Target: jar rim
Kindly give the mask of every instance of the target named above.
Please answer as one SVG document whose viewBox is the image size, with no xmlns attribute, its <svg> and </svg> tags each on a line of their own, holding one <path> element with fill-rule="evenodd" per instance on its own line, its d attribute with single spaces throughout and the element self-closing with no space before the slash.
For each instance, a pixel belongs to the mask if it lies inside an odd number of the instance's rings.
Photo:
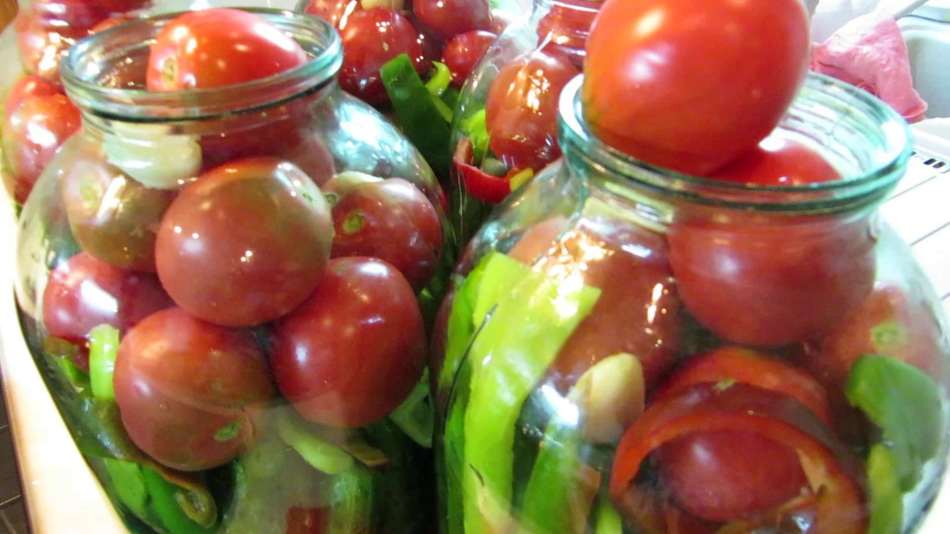
<svg viewBox="0 0 950 534">
<path fill-rule="evenodd" d="M 797 213 L 827 213 L 853 210 L 883 199 L 904 174 L 912 149 L 910 129 L 905 120 L 888 105 L 862 89 L 821 74 L 810 73 L 778 127 L 791 120 L 801 124 L 810 112 L 808 105 L 840 116 L 841 120 L 831 122 L 832 129 L 848 119 L 867 146 L 847 148 L 865 150 L 867 158 L 860 171 L 836 180 L 794 185 L 766 185 L 736 182 L 686 174 L 644 162 L 606 144 L 590 129 L 583 115 L 582 91 L 583 75 L 579 75 L 569 82 L 560 95 L 559 106 L 559 140 L 566 160 L 581 159 L 583 163 L 605 174 L 615 175 L 642 188 L 687 202 L 736 209 Z"/>
<path fill-rule="evenodd" d="M 97 115 L 142 122 L 199 119 L 262 109 L 281 104 L 299 95 L 327 85 L 334 79 L 342 64 L 342 44 L 338 33 L 329 23 L 317 17 L 274 8 L 239 8 L 260 16 L 295 39 L 310 57 L 306 63 L 268 77 L 221 87 L 155 92 L 139 88 L 110 87 L 101 83 L 104 61 L 131 58 L 130 51 L 148 49 L 161 27 L 184 12 L 170 13 L 129 21 L 83 39 L 73 46 L 61 66 L 61 74 L 67 94 L 80 109 Z"/>
</svg>

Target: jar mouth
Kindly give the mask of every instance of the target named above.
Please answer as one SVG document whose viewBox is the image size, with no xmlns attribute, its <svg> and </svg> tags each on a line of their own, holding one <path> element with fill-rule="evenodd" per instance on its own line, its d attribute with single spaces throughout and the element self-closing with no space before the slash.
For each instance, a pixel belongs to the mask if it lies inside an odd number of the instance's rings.
<svg viewBox="0 0 950 534">
<path fill-rule="evenodd" d="M 618 176 L 636 186 L 683 201 L 736 209 L 751 209 L 775 212 L 812 213 L 846 211 L 878 201 L 888 193 L 903 175 L 912 150 L 910 131 L 906 121 L 889 106 L 863 90 L 824 75 L 809 73 L 805 82 L 777 128 L 814 149 L 839 171 L 843 179 L 796 185 L 762 185 L 721 180 L 681 173 L 639 160 L 604 143 L 590 129 L 583 116 L 582 95 L 583 74 L 574 78 L 561 93 L 559 104 L 559 139 L 567 161 L 574 159 L 602 174 Z"/>
<path fill-rule="evenodd" d="M 221 87 L 161 92 L 150 92 L 141 87 L 117 87 L 108 85 L 109 78 L 115 75 L 116 67 L 124 63 L 127 68 L 138 61 L 147 64 L 149 49 L 159 31 L 170 21 L 183 13 L 171 13 L 124 23 L 84 39 L 74 46 L 61 66 L 61 75 L 68 95 L 82 110 L 101 116 L 138 121 L 192 120 L 271 107 L 331 83 L 342 64 L 342 46 L 339 36 L 330 24 L 318 18 L 283 10 L 264 8 L 240 8 L 262 17 L 298 42 L 310 58 L 304 64 L 269 77 Z"/>
</svg>

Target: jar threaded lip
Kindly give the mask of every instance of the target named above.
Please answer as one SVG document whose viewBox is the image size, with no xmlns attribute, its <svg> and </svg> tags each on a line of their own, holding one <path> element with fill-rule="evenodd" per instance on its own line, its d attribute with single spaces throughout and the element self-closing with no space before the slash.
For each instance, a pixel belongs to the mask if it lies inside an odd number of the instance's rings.
<svg viewBox="0 0 950 534">
<path fill-rule="evenodd" d="M 582 91 L 583 75 L 578 76 L 565 87 L 559 100 L 559 141 L 568 164 L 581 164 L 605 174 L 618 176 L 636 186 L 687 202 L 737 209 L 798 213 L 827 213 L 853 210 L 883 199 L 903 175 L 912 150 L 910 131 L 906 121 L 889 106 L 863 90 L 824 75 L 809 73 L 804 84 L 778 127 L 813 137 L 813 144 L 825 156 L 833 155 L 843 179 L 797 185 L 763 185 L 722 180 L 685 174 L 644 162 L 606 144 L 593 133 L 583 116 Z"/>
<path fill-rule="evenodd" d="M 61 74 L 67 94 L 84 111 L 99 115 L 143 122 L 181 119 L 192 120 L 271 107 L 331 82 L 342 65 L 342 46 L 339 35 L 330 24 L 318 18 L 285 10 L 262 8 L 241 8 L 241 10 L 257 14 L 295 39 L 309 56 L 309 60 L 301 65 L 266 78 L 221 87 L 162 92 L 147 91 L 143 88 L 123 88 L 104 85 L 101 79 L 117 61 L 147 61 L 149 47 L 157 34 L 168 22 L 184 13 L 171 13 L 127 22 L 84 39 L 75 45 L 61 65 Z"/>
</svg>

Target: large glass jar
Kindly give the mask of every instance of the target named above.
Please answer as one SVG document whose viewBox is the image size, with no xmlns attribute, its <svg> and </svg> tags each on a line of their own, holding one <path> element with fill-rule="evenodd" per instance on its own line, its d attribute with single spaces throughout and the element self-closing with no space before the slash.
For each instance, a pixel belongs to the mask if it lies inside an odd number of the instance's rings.
<svg viewBox="0 0 950 534">
<path fill-rule="evenodd" d="M 845 179 L 801 186 L 748 185 L 681 175 L 634 160 L 605 146 L 587 128 L 580 107 L 581 76 L 569 83 L 560 100 L 560 141 L 565 157 L 511 197 L 473 239 L 460 264 L 452 292 L 441 309 L 437 340 L 438 469 L 443 532 L 619 533 L 624 532 L 910 532 L 918 523 L 937 493 L 947 457 L 947 365 L 950 348 L 938 299 L 908 250 L 876 211 L 903 173 L 911 150 L 905 121 L 873 97 L 828 78 L 811 75 L 775 135 L 809 146 L 831 164 Z"/>
<path fill-rule="evenodd" d="M 423 532 L 431 522 L 429 453 L 432 420 L 427 395 L 424 303 L 442 245 L 441 193 L 429 166 L 397 130 L 370 107 L 340 91 L 335 77 L 342 60 L 339 36 L 325 21 L 284 11 L 254 10 L 261 17 L 295 39 L 311 57 L 307 63 L 271 77 L 221 88 L 157 93 L 142 89 L 150 42 L 171 16 L 137 20 L 85 39 L 73 48 L 62 70 L 67 93 L 82 111 L 83 125 L 51 162 L 25 205 L 20 220 L 17 291 L 23 331 L 35 361 L 75 441 L 127 525 L 135 531 L 260 533 L 269 532 Z"/>
<path fill-rule="evenodd" d="M 585 54 L 586 38 L 600 5 L 598 1 L 578 0 L 535 0 L 529 14 L 514 20 L 488 49 L 463 86 L 453 120 L 451 139 L 453 158 L 450 188 L 452 217 L 463 244 L 476 232 L 492 206 L 529 180 L 546 165 L 556 160 L 561 154 L 556 137 L 558 96 L 567 82 L 580 72 Z"/>
</svg>

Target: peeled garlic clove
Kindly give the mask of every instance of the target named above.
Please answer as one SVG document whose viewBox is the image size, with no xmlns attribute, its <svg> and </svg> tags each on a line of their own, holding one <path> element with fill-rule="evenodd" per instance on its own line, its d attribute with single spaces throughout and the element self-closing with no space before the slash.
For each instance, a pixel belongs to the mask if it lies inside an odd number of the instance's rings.
<svg viewBox="0 0 950 534">
<path fill-rule="evenodd" d="M 592 443 L 611 444 L 618 441 L 627 427 L 635 421 L 644 410 L 645 402 L 645 386 L 642 365 L 636 357 L 627 353 L 619 353 L 603 359 L 587 370 L 580 378 L 571 390 L 568 397 L 579 409 L 584 438 Z"/>
<path fill-rule="evenodd" d="M 102 144 L 108 162 L 147 187 L 158 189 L 177 189 L 195 177 L 200 170 L 202 161 L 202 151 L 197 136 L 187 135 L 158 134 L 146 137 L 126 136 L 122 134 L 108 134 Z"/>
</svg>

